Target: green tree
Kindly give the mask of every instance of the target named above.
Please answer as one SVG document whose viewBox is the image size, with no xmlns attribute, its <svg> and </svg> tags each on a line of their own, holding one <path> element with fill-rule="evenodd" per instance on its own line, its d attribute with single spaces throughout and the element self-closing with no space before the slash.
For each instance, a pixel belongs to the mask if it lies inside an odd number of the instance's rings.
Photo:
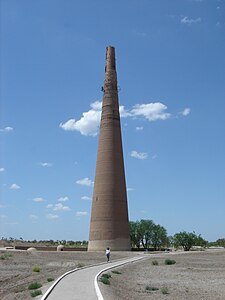
<svg viewBox="0 0 225 300">
<path fill-rule="evenodd" d="M 190 250 L 192 246 L 204 246 L 208 243 L 200 236 L 202 235 L 196 235 L 195 232 L 191 233 L 184 231 L 174 235 L 173 239 L 173 243 L 176 248 L 181 247 L 183 247 L 185 252 Z"/>
<path fill-rule="evenodd" d="M 161 246 L 167 246 L 169 241 L 167 236 L 167 232 L 165 228 L 162 226 L 158 225 L 154 225 L 153 228 L 153 233 L 151 243 L 155 250 L 159 250 Z"/>
<path fill-rule="evenodd" d="M 154 234 L 154 227 L 155 225 L 153 221 L 151 220 L 144 220 L 142 219 L 139 223 L 139 232 L 141 236 L 141 243 L 143 247 L 143 248 L 147 248 L 151 245 L 153 236 Z"/>
<path fill-rule="evenodd" d="M 219 239 L 215 242 L 216 244 L 217 245 L 221 247 L 225 247 L 225 238 L 221 238 Z"/>
<path fill-rule="evenodd" d="M 138 221 L 134 222 L 135 221 L 131 221 L 129 222 L 130 232 L 131 246 L 134 247 L 135 247 L 139 248 L 140 247 L 140 243 L 141 237 L 139 230 L 139 223 Z"/>
<path fill-rule="evenodd" d="M 135 247 L 139 248 L 141 244 L 144 249 L 148 248 L 152 246 L 156 250 L 160 249 L 160 247 L 164 246 L 168 246 L 169 242 L 169 240 L 167 236 L 167 232 L 165 228 L 163 226 L 157 225 L 151 220 L 146 220 L 142 219 L 142 220 L 134 222 L 135 221 L 130 221 L 130 235 L 132 247 Z"/>
</svg>

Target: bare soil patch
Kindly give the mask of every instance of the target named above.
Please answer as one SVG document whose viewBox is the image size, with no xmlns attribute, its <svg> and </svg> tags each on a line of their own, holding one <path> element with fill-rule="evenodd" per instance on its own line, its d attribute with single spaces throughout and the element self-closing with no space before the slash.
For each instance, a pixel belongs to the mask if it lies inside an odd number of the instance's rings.
<svg viewBox="0 0 225 300">
<path fill-rule="evenodd" d="M 111 271 L 107 272 L 111 275 L 110 281 L 110 285 L 99 284 L 105 300 L 132 300 L 136 299 L 143 300 L 149 299 L 184 300 L 225 300 L 225 251 L 221 250 L 209 251 L 171 254 L 167 253 L 163 254 L 148 254 L 148 259 L 113 269 L 118 271 L 122 274 L 116 274 Z M 176 261 L 176 264 L 170 265 L 165 265 L 165 259 L 171 259 Z M 157 288 L 155 291 L 147 291 L 146 286 Z M 157 260 L 159 265 L 153 265 L 152 261 Z"/>
</svg>

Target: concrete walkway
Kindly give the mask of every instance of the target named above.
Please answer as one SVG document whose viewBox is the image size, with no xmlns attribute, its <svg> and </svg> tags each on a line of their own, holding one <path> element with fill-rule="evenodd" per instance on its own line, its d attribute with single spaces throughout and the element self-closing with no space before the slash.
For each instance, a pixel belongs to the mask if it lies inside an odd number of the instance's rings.
<svg viewBox="0 0 225 300">
<path fill-rule="evenodd" d="M 98 284 L 97 277 L 103 272 L 109 269 L 122 265 L 136 261 L 142 259 L 147 257 L 142 255 L 140 255 L 135 257 L 116 261 L 114 262 L 97 265 L 83 268 L 68 272 L 60 277 L 48 290 L 41 298 L 41 300 L 77 300 L 75 299 L 83 300 L 103 300 Z"/>
</svg>

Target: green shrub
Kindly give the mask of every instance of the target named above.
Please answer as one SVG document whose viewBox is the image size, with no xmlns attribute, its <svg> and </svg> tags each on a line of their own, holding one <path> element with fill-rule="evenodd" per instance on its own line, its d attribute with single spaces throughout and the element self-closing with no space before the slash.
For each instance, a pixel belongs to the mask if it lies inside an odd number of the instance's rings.
<svg viewBox="0 0 225 300">
<path fill-rule="evenodd" d="M 110 283 L 109 279 L 105 277 L 101 277 L 100 279 L 100 283 L 101 282 L 105 284 L 110 285 Z"/>
<path fill-rule="evenodd" d="M 40 267 L 38 266 L 34 266 L 33 268 L 33 272 L 40 272 Z"/>
<path fill-rule="evenodd" d="M 101 282 L 108 285 L 110 284 L 109 278 L 111 278 L 111 275 L 107 273 L 103 273 L 101 276 L 100 281 Z"/>
<path fill-rule="evenodd" d="M 43 286 L 39 283 L 35 282 L 33 283 L 31 283 L 28 287 L 29 290 L 32 290 L 37 289 Z"/>
<path fill-rule="evenodd" d="M 158 288 L 147 285 L 145 289 L 147 290 L 145 291 L 156 291 L 160 289 Z"/>
<path fill-rule="evenodd" d="M 104 275 L 103 273 L 101 277 L 109 279 L 110 277 L 111 279 L 111 275 L 107 273 L 104 273 Z"/>
<path fill-rule="evenodd" d="M 157 260 L 153 260 L 152 263 L 152 265 L 158 265 L 159 264 Z"/>
<path fill-rule="evenodd" d="M 54 278 L 47 278 L 47 281 L 50 282 L 54 281 Z"/>
<path fill-rule="evenodd" d="M 165 286 L 163 286 L 160 290 L 162 294 L 169 294 L 169 291 L 167 287 Z"/>
<path fill-rule="evenodd" d="M 123 274 L 121 272 L 114 270 L 110 272 L 114 273 L 112 274 Z"/>
<path fill-rule="evenodd" d="M 83 263 L 78 263 L 77 268 L 81 268 L 85 266 L 84 265 Z"/>
<path fill-rule="evenodd" d="M 176 261 L 175 260 L 167 259 L 165 261 L 166 266 L 167 265 L 171 265 L 176 264 Z"/>
<path fill-rule="evenodd" d="M 42 291 L 40 290 L 36 290 L 32 292 L 31 293 L 31 297 L 35 297 L 41 295 L 42 293 Z"/>
</svg>

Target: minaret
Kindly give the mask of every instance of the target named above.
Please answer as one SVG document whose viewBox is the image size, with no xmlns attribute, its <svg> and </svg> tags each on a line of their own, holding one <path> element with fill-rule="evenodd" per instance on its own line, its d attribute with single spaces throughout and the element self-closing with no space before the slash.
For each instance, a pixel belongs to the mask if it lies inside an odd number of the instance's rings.
<svg viewBox="0 0 225 300">
<path fill-rule="evenodd" d="M 97 251 L 106 249 L 107 246 L 112 250 L 125 251 L 130 249 L 129 223 L 128 218 L 127 195 L 125 178 L 121 131 L 118 97 L 117 80 L 115 57 L 115 48 L 109 45 L 106 49 L 106 61 L 104 87 L 104 92 L 102 106 L 102 110 L 99 139 L 98 144 L 98 150 L 94 188 L 92 203 L 92 208 L 88 249 L 90 251 Z"/>
</svg>

